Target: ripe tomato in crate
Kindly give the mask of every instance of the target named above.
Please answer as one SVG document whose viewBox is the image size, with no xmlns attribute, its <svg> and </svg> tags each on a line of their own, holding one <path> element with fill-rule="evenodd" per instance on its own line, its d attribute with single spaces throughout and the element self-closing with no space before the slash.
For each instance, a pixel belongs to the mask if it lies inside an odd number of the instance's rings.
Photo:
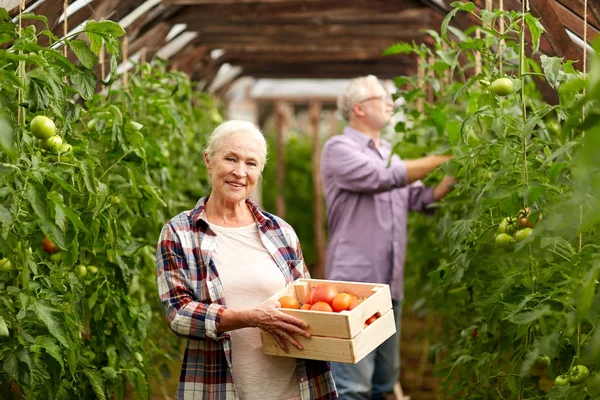
<svg viewBox="0 0 600 400">
<path fill-rule="evenodd" d="M 338 312 L 329 312 L 300 309 L 281 309 L 282 312 L 292 315 L 308 323 L 308 331 L 312 334 L 310 339 L 298 336 L 294 336 L 303 346 L 302 351 L 289 344 L 289 353 L 284 352 L 270 334 L 261 331 L 262 348 L 265 354 L 288 357 L 322 360 L 335 362 L 356 363 L 392 335 L 396 331 L 389 286 L 385 284 L 363 283 L 308 279 L 300 279 L 271 297 L 276 300 L 284 296 L 295 297 L 302 304 L 310 302 L 318 286 L 326 286 L 327 297 L 331 299 L 331 286 L 339 293 L 348 293 L 360 300 L 352 309 Z"/>
</svg>

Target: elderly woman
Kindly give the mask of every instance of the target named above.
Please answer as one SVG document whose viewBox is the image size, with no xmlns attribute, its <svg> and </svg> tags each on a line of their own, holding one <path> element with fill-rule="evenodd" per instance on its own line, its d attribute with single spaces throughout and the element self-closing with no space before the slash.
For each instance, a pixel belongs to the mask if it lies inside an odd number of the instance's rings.
<svg viewBox="0 0 600 400">
<path fill-rule="evenodd" d="M 261 210 L 248 198 L 258 180 L 266 162 L 267 148 L 263 135 L 253 124 L 243 121 L 228 121 L 216 128 L 210 137 L 204 156 L 212 187 L 210 195 L 199 200 L 194 209 L 180 213 L 164 226 L 159 240 L 156 259 L 158 288 L 170 327 L 178 335 L 188 339 L 176 399 L 274 399 L 334 399 L 337 394 L 328 363 L 263 355 L 258 327 L 270 333 L 285 352 L 289 344 L 303 348 L 293 335 L 310 336 L 303 321 L 279 311 L 277 301 L 266 302 L 268 298 L 296 279 L 309 276 L 295 232 L 285 221 Z"/>
</svg>

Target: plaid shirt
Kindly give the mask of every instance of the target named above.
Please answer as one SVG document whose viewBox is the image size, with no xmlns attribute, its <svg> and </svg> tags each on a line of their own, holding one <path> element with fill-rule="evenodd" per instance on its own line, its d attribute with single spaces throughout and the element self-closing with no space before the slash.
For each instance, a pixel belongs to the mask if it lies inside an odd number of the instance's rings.
<svg viewBox="0 0 600 400">
<path fill-rule="evenodd" d="M 208 227 L 205 205 L 208 197 L 200 199 L 195 208 L 177 215 L 163 227 L 157 248 L 156 261 L 158 290 L 167 315 L 168 322 L 174 333 L 187 339 L 177 395 L 177 399 L 220 400 L 239 399 L 232 377 L 231 339 L 227 332 L 219 334 L 217 330 L 226 304 L 223 288 L 217 269 L 211 256 L 216 244 L 216 234 Z M 288 285 L 297 278 L 310 277 L 304 262 L 299 241 L 293 229 L 282 219 L 260 210 L 251 200 L 246 200 L 256 221 L 263 244 L 281 270 Z M 337 398 L 337 391 L 327 362 L 298 359 L 296 371 L 302 400 L 324 400 Z"/>
</svg>

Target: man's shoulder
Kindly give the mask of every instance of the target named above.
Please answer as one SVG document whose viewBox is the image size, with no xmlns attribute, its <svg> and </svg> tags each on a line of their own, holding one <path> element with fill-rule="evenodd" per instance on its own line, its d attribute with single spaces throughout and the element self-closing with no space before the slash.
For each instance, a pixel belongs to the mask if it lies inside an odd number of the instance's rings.
<svg viewBox="0 0 600 400">
<path fill-rule="evenodd" d="M 344 147 L 342 148 L 359 148 L 361 144 L 349 135 L 340 134 L 332 137 L 327 140 L 323 148 L 323 153 L 324 153 L 333 149 Z"/>
</svg>

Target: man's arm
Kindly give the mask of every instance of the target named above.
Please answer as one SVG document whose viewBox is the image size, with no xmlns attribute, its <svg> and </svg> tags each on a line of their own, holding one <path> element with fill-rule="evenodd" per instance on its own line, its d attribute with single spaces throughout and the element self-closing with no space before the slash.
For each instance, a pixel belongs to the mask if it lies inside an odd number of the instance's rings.
<svg viewBox="0 0 600 400">
<path fill-rule="evenodd" d="M 323 151 L 321 164 L 323 176 L 331 175 L 335 176 L 336 183 L 343 189 L 356 192 L 381 192 L 405 186 L 426 176 L 453 156 L 434 155 L 412 160 L 401 160 L 397 159 L 388 167 L 369 157 L 351 144 L 338 137 L 327 143 Z"/>
<path fill-rule="evenodd" d="M 434 201 L 439 201 L 453 190 L 453 185 L 458 181 L 453 177 L 449 176 L 445 176 L 442 181 L 438 184 L 434 190 Z"/>
<path fill-rule="evenodd" d="M 403 160 L 406 168 L 408 183 L 411 183 L 416 181 L 422 179 L 435 170 L 439 166 L 453 157 L 449 155 L 432 155 L 421 158 L 412 160 Z"/>
</svg>

